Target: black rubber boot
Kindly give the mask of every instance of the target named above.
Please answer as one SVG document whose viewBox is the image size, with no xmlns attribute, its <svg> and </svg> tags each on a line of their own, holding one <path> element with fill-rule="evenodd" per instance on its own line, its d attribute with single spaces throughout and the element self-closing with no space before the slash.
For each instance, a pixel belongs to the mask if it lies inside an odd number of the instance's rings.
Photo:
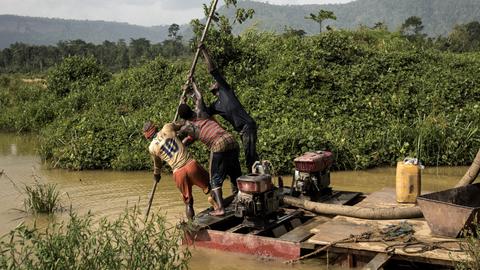
<svg viewBox="0 0 480 270">
<path fill-rule="evenodd" d="M 192 221 L 195 215 L 194 209 L 193 206 L 193 202 L 190 202 L 192 203 L 186 205 L 186 215 L 189 220 Z"/>
<path fill-rule="evenodd" d="M 235 183 L 233 182 L 231 182 L 231 185 L 232 195 L 236 196 L 238 192 L 239 191 L 237 186 L 236 183 L 236 181 Z"/>
<path fill-rule="evenodd" d="M 217 203 L 218 207 L 219 208 L 215 210 L 210 212 L 209 214 L 213 216 L 222 216 L 225 214 L 224 203 L 223 204 L 222 189 L 220 188 L 216 188 L 212 189 L 212 194 L 214 198 L 214 199 Z"/>
</svg>

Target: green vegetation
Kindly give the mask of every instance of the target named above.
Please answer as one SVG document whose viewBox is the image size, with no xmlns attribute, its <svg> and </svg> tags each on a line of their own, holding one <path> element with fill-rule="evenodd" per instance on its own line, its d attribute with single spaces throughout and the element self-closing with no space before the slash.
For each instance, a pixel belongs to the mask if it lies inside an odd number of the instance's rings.
<svg viewBox="0 0 480 270">
<path fill-rule="evenodd" d="M 98 45 L 81 40 L 61 41 L 54 46 L 36 45 L 30 45 L 22 43 L 15 43 L 0 51 L 0 73 L 29 72 L 44 72 L 49 68 L 60 62 L 66 57 L 74 56 L 85 57 L 94 57 L 103 66 L 112 71 L 116 71 L 126 68 L 139 65 L 160 55 L 166 58 L 175 58 L 189 56 L 191 53 L 189 46 L 182 42 L 182 37 L 177 35 L 178 29 L 173 28 L 169 30 L 172 39 L 165 40 L 161 43 L 153 44 L 148 40 L 144 38 L 132 39 L 127 44 L 124 39 L 116 42 L 105 41 Z"/>
<path fill-rule="evenodd" d="M 480 55 L 476 53 L 461 54 L 438 51 L 431 43 L 407 39 L 398 33 L 390 33 L 382 28 L 373 30 L 362 28 L 356 31 L 328 31 L 318 36 L 280 35 L 251 31 L 236 37 L 225 31 L 211 30 L 207 44 L 241 101 L 259 125 L 258 148 L 261 158 L 270 160 L 280 173 L 291 173 L 293 158 L 303 152 L 318 149 L 331 149 L 337 158 L 336 169 L 358 169 L 392 164 L 408 155 L 418 156 L 427 165 L 467 165 L 472 161 L 480 144 L 480 76 Z M 68 58 L 49 72 L 48 88 L 22 83 L 17 79 L 3 76 L 0 80 L 0 101 L 4 107 L 0 115 L 0 129 L 39 132 L 41 137 L 40 155 L 54 167 L 78 169 L 112 168 L 126 170 L 151 168 L 151 163 L 140 131 L 143 121 L 153 118 L 160 124 L 172 120 L 190 62 L 158 58 L 138 67 L 127 69 L 112 76 L 91 58 Z M 212 80 L 201 62 L 196 73 L 199 84 L 205 90 Z M 206 162 L 209 154 L 201 147 L 192 150 L 199 162 Z M 206 92 L 207 99 L 213 98 Z"/>
<path fill-rule="evenodd" d="M 29 44 L 44 45 L 53 45 L 58 43 L 58 41 L 63 41 L 79 39 L 98 45 L 105 41 L 113 41 L 145 38 L 157 43 L 168 39 L 168 25 L 148 27 L 124 23 L 86 20 L 73 20 L 50 18 L 31 17 L 10 15 L 0 15 L 0 48 L 6 48 L 16 42 L 21 42 Z"/>
<path fill-rule="evenodd" d="M 473 228 L 467 231 L 464 236 L 465 240 L 461 245 L 461 247 L 466 253 L 471 259 L 467 259 L 461 260 L 455 264 L 455 269 L 460 270 L 471 270 L 480 269 L 480 226 L 478 223 L 473 225 Z"/>
<path fill-rule="evenodd" d="M 49 184 L 51 183 L 43 184 L 36 181 L 33 185 L 25 185 L 24 190 L 23 190 L 26 197 L 24 203 L 25 211 L 29 212 L 38 213 L 52 213 L 61 209 L 60 200 L 60 193 L 57 189 L 55 184 Z"/>
<path fill-rule="evenodd" d="M 168 228 L 165 217 L 155 214 L 145 224 L 137 208 L 127 211 L 112 222 L 102 218 L 98 223 L 94 222 L 90 214 L 84 217 L 71 213 L 68 222 L 51 222 L 45 230 L 36 227 L 30 228 L 22 224 L 0 239 L 0 269 L 164 269 L 169 270 L 188 269 L 189 251 L 180 246 L 181 232 L 175 228 Z"/>
</svg>

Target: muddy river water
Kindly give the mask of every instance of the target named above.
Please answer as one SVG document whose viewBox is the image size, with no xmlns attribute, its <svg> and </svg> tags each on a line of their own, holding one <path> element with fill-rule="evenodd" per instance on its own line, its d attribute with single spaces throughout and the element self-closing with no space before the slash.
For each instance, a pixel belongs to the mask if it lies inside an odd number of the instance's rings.
<svg viewBox="0 0 480 270">
<path fill-rule="evenodd" d="M 10 180 L 14 181 L 18 187 L 32 183 L 36 180 L 42 182 L 55 183 L 62 194 L 63 205 L 72 205 L 73 209 L 80 214 L 92 211 L 96 219 L 103 217 L 116 217 L 128 206 L 137 204 L 144 208 L 148 200 L 148 195 L 152 186 L 152 173 L 147 171 L 126 172 L 108 171 L 73 171 L 53 169 L 48 169 L 43 166 L 39 157 L 35 154 L 36 140 L 31 136 L 23 136 L 0 133 L 0 171 L 3 175 L 0 179 L 0 235 L 4 235 L 22 221 L 31 222 L 36 218 L 38 225 L 49 221 L 43 216 L 33 217 L 15 209 L 22 209 L 23 195 L 19 193 Z M 260 260 L 252 256 L 242 255 L 196 248 L 190 263 L 192 269 L 328 269 L 313 259 L 302 264 L 292 267 L 276 262 Z M 382 188 L 395 186 L 395 168 L 379 168 L 370 170 L 358 171 L 333 172 L 331 176 L 333 189 L 368 192 L 372 192 Z M 170 175 L 164 175 L 158 186 L 153 205 L 151 210 L 166 213 L 167 218 L 172 224 L 184 216 L 184 205 Z M 468 167 L 432 167 L 424 169 L 422 177 L 422 190 L 436 191 L 452 187 L 462 176 Z M 194 188 L 195 208 L 197 212 L 208 206 L 205 196 L 200 190 Z M 229 185 L 225 184 L 226 194 L 230 194 Z M 54 218 L 64 219 L 66 214 L 61 214 Z M 290 178 L 286 177 L 286 183 Z"/>
</svg>

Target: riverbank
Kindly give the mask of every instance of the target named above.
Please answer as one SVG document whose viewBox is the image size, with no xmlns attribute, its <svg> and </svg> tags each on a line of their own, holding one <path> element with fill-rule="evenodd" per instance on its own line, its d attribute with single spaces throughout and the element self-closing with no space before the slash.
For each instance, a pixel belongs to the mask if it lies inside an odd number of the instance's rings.
<svg viewBox="0 0 480 270">
<path fill-rule="evenodd" d="M 263 159 L 269 159 L 280 174 L 291 174 L 292 159 L 305 151 L 328 149 L 335 153 L 335 170 L 362 169 L 383 166 L 390 166 L 407 156 L 417 156 L 428 166 L 470 165 L 479 147 L 480 133 L 479 77 L 480 57 L 478 53 L 464 54 L 445 52 L 413 43 L 395 33 L 386 31 L 365 29 L 353 31 L 329 31 L 317 36 L 291 37 L 251 31 L 239 36 L 225 36 L 213 44 L 207 44 L 228 81 L 233 87 L 239 99 L 258 124 L 258 151 Z M 143 65 L 112 74 L 91 58 L 71 57 L 49 71 L 46 88 L 3 77 L 0 81 L 0 99 L 5 109 L 0 114 L 0 129 L 40 133 L 43 138 L 39 153 L 53 167 L 75 169 L 97 169 L 142 170 L 150 167 L 150 162 L 140 130 L 144 121 L 152 119 L 160 125 L 173 119 L 188 64 L 159 58 Z M 201 89 L 206 89 L 212 80 L 202 64 L 195 75 Z M 191 153 L 203 164 L 207 164 L 208 154 L 204 147 L 194 146 Z M 205 92 L 207 103 L 214 97 Z"/>
</svg>

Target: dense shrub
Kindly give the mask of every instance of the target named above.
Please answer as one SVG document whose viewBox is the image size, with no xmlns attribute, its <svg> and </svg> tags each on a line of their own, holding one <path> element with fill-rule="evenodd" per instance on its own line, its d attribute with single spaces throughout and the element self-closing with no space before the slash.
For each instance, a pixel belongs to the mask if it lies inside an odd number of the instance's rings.
<svg viewBox="0 0 480 270">
<path fill-rule="evenodd" d="M 2 75 L 0 79 L 0 130 L 19 131 L 26 132 L 37 131 L 53 120 L 55 115 L 54 107 L 55 97 L 46 89 L 40 84 L 23 83 L 20 76 L 12 76 Z"/>
<path fill-rule="evenodd" d="M 73 56 L 64 59 L 62 63 L 51 69 L 48 75 L 48 80 L 49 90 L 55 93 L 59 97 L 63 97 L 74 91 L 80 91 L 92 84 L 102 84 L 110 79 L 110 74 L 104 70 L 101 66 L 97 65 L 95 58 L 91 57 L 84 58 L 77 56 Z"/>
<path fill-rule="evenodd" d="M 215 32 L 207 45 L 243 104 L 259 125 L 258 148 L 261 158 L 271 160 L 280 173 L 291 172 L 293 158 L 306 150 L 329 149 L 336 153 L 336 169 L 358 169 L 383 165 L 393 165 L 398 160 L 408 155 L 418 156 L 426 165 L 466 165 L 472 161 L 480 145 L 480 70 L 480 55 L 446 53 L 412 43 L 397 34 L 379 30 L 363 30 L 356 31 L 331 31 L 312 37 L 281 36 L 251 31 L 237 37 Z M 140 131 L 143 122 L 150 118 L 161 124 L 172 120 L 189 65 L 188 61 L 175 62 L 157 59 L 143 66 L 126 70 L 110 78 L 90 59 L 69 59 L 51 72 L 48 91 L 57 95 L 53 103 L 49 94 L 39 95 L 35 102 L 27 97 L 16 103 L 7 103 L 10 111 L 22 104 L 25 109 L 40 106 L 44 111 L 55 110 L 53 123 L 50 114 L 41 113 L 36 125 L 46 117 L 49 124 L 42 131 L 41 155 L 55 166 L 75 169 L 92 168 L 145 169 L 151 166 L 146 150 L 147 142 L 142 139 Z M 195 75 L 200 86 L 205 90 L 212 80 L 200 62 Z M 204 147 L 198 145 L 191 149 L 197 159 L 205 163 L 209 155 Z M 0 117 L 0 127 L 6 126 L 6 116 L 2 113 Z M 8 114 L 12 121 L 24 121 L 20 116 Z M 205 91 L 207 101 L 213 98 Z M 230 126 L 219 118 L 230 131 Z M 87 70 L 78 69 L 86 65 Z M 8 97 L 15 94 L 8 92 Z"/>
<path fill-rule="evenodd" d="M 68 221 L 57 221 L 49 223 L 48 228 L 30 228 L 24 224 L 21 224 L 0 239 L 0 269 L 7 269 L 145 269 L 160 269 L 173 270 L 188 269 L 189 250 L 180 246 L 181 233 L 175 227 L 171 228 L 163 216 L 155 214 L 146 222 L 142 222 L 143 218 L 137 209 L 125 211 L 122 215 L 110 221 L 104 218 L 95 223 L 91 214 L 82 217 L 72 212 Z"/>
</svg>

